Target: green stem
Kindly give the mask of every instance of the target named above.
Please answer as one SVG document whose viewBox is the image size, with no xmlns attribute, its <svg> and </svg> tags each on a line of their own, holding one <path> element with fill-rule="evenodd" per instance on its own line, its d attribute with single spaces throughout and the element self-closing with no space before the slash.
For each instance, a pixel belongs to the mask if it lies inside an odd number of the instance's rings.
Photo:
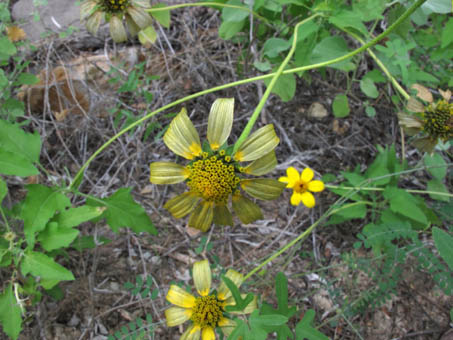
<svg viewBox="0 0 453 340">
<path fill-rule="evenodd" d="M 93 154 L 82 166 L 75 176 L 70 188 L 80 181 L 84 171 L 93 160 L 105 149 L 119 137 L 155 115 L 161 112 L 194 98 L 210 93 L 228 88 L 262 80 L 273 77 L 276 73 L 271 73 L 269 74 L 250 78 L 230 83 L 215 87 L 190 95 L 166 105 L 157 110 L 150 113 L 126 127 L 112 137 L 93 153 Z M 389 34 L 402 22 L 418 8 L 425 0 L 417 0 L 406 12 L 385 31 L 369 42 L 361 47 L 341 57 L 315 64 L 304 66 L 283 71 L 282 74 L 290 74 L 326 66 L 350 58 L 374 45 Z"/>
<path fill-rule="evenodd" d="M 275 73 L 270 82 L 263 96 L 258 104 L 244 129 L 235 144 L 233 150 L 234 155 L 240 146 L 249 135 L 254 125 L 266 103 L 269 96 L 275 84 L 290 60 L 296 49 L 297 41 L 298 28 L 302 25 L 320 15 L 321 14 L 316 14 L 300 22 L 295 26 L 294 31 L 293 40 L 291 48 L 287 55 Z"/>
<path fill-rule="evenodd" d="M 9 225 L 8 221 L 4 212 L 2 208 L 0 206 L 0 213 L 5 223 L 5 226 L 8 232 L 12 230 L 11 229 Z"/>
</svg>

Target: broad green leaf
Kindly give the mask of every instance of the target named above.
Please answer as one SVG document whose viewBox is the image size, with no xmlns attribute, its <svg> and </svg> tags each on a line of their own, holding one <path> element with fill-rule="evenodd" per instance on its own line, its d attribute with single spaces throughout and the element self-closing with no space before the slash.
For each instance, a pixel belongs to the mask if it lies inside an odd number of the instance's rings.
<svg viewBox="0 0 453 340">
<path fill-rule="evenodd" d="M 55 220 L 60 228 L 69 228 L 80 225 L 82 223 L 93 219 L 101 215 L 105 211 L 105 207 L 96 207 L 85 205 L 80 207 L 74 208 L 70 208 L 61 212 L 56 216 Z"/>
<path fill-rule="evenodd" d="M 449 44 L 453 42 L 453 18 L 449 18 L 442 31 L 441 42 L 441 48 L 443 48 L 449 45 Z"/>
<path fill-rule="evenodd" d="M 73 274 L 67 269 L 54 261 L 54 259 L 42 253 L 38 252 L 30 251 L 26 251 L 24 255 L 23 259 L 21 263 L 21 273 L 25 276 L 29 273 L 36 277 L 46 280 L 50 280 L 65 281 L 74 280 Z"/>
<path fill-rule="evenodd" d="M 56 249 L 67 247 L 75 240 L 80 231 L 72 228 L 62 228 L 55 222 L 50 222 L 47 226 L 45 230 L 38 235 L 37 239 L 45 250 L 49 252 Z"/>
<path fill-rule="evenodd" d="M 427 190 L 430 191 L 444 193 L 448 194 L 449 192 L 445 185 L 438 179 L 435 178 L 428 181 L 427 186 Z M 429 193 L 431 194 L 428 195 L 433 199 L 440 201 L 450 202 L 450 197 L 442 195 L 434 194 Z"/>
<path fill-rule="evenodd" d="M 222 9 L 222 15 L 221 17 L 224 22 L 240 22 L 249 17 L 250 13 L 248 7 L 245 7 L 241 1 L 237 0 L 231 0 L 227 2 L 227 4 L 232 5 L 243 7 L 243 9 L 234 8 L 230 8 L 226 7 Z"/>
<path fill-rule="evenodd" d="M 0 174 L 17 176 L 24 177 L 39 174 L 39 171 L 35 167 L 32 162 L 20 156 L 21 155 L 4 150 L 0 149 Z"/>
<path fill-rule="evenodd" d="M 128 227 L 137 233 L 146 232 L 156 235 L 157 231 L 154 225 L 142 207 L 134 201 L 130 193 L 131 188 L 121 188 L 111 196 L 102 200 L 103 204 L 98 201 L 90 200 L 86 204 L 93 206 L 103 206 L 107 208 L 101 216 L 106 218 L 106 221 L 114 232 L 118 232 L 119 228 L 124 227 Z"/>
<path fill-rule="evenodd" d="M 249 340 L 254 339 L 253 335 L 247 324 L 242 320 L 238 318 L 233 319 L 235 320 L 236 326 L 227 339 L 230 340 L 240 340 L 238 339 L 245 340 Z"/>
<path fill-rule="evenodd" d="M 329 22 L 341 29 L 348 28 L 352 28 L 358 31 L 364 36 L 368 36 L 368 30 L 362 22 L 362 14 L 354 11 L 346 10 L 340 10 L 340 11 L 329 17 Z"/>
<path fill-rule="evenodd" d="M 451 0 L 428 0 L 421 5 L 421 8 L 425 11 L 426 11 L 443 14 L 448 14 L 452 12 L 452 4 Z"/>
<path fill-rule="evenodd" d="M 330 36 L 325 38 L 315 46 L 311 55 L 311 63 L 315 64 L 331 60 L 345 55 L 350 52 L 345 41 L 342 37 L 336 36 Z M 348 59 L 343 61 L 328 65 L 328 67 L 336 68 L 347 72 L 354 70 L 355 66 L 351 59 Z"/>
<path fill-rule="evenodd" d="M 43 230 L 50 219 L 57 211 L 62 211 L 71 205 L 70 200 L 64 195 L 52 188 L 37 184 L 27 185 L 28 192 L 22 209 L 21 215 L 24 221 L 24 231 L 26 239 L 29 244 L 30 249 L 32 249 L 35 241 L 35 233 Z"/>
<path fill-rule="evenodd" d="M 16 81 L 17 84 L 20 85 L 33 85 L 38 83 L 39 82 L 39 78 L 35 75 L 30 73 L 22 72 L 24 73 L 20 73 Z"/>
<path fill-rule="evenodd" d="M 422 210 L 418 207 L 417 202 L 413 196 L 409 193 L 402 189 L 399 189 L 395 187 L 388 187 L 384 190 L 383 194 L 386 199 L 389 200 L 390 208 L 393 212 L 401 214 L 409 218 L 419 222 L 423 224 L 427 224 L 428 220 L 426 216 Z"/>
<path fill-rule="evenodd" d="M 320 26 L 314 21 L 312 20 L 307 22 L 298 28 L 297 40 L 297 44 L 298 43 L 302 41 L 312 34 L 319 30 Z"/>
<path fill-rule="evenodd" d="M 1 177 L 0 180 L 0 206 L 2 202 L 8 191 L 8 190 L 7 186 L 5 182 Z"/>
<path fill-rule="evenodd" d="M 291 44 L 290 42 L 284 39 L 278 38 L 271 38 L 267 40 L 266 41 L 263 46 L 263 55 L 265 55 L 269 57 L 270 58 L 274 58 L 278 56 L 280 52 L 286 51 L 290 48 Z"/>
<path fill-rule="evenodd" d="M 310 309 L 305 312 L 302 320 L 296 325 L 296 340 L 304 340 L 306 339 L 311 340 L 329 340 L 329 338 L 325 335 L 312 326 L 313 321 L 315 316 L 315 310 Z"/>
<path fill-rule="evenodd" d="M 364 204 L 346 204 L 337 208 L 342 209 L 332 214 L 327 224 L 328 225 L 341 223 L 348 220 L 353 219 L 362 219 L 366 216 L 367 212 L 366 205 Z"/>
<path fill-rule="evenodd" d="M 154 26 L 149 26 L 144 29 L 138 32 L 138 38 L 140 42 L 143 46 L 149 47 L 153 44 L 154 44 L 157 38 L 157 33 L 153 27 Z"/>
<path fill-rule="evenodd" d="M 366 22 L 377 19 L 381 19 L 383 18 L 382 14 L 387 4 L 387 0 L 362 0 L 360 1 L 355 1 L 352 3 L 354 12 L 358 14 L 363 22 Z"/>
<path fill-rule="evenodd" d="M 271 70 L 271 64 L 267 61 L 263 62 L 255 61 L 254 64 L 253 64 L 256 69 L 262 72 L 267 72 Z"/>
<path fill-rule="evenodd" d="M 372 98 L 377 98 L 379 94 L 379 93 L 372 79 L 370 78 L 365 78 L 360 81 L 360 87 L 363 93 Z"/>
<path fill-rule="evenodd" d="M 294 74 L 281 74 L 278 79 L 274 85 L 272 92 L 278 95 L 283 102 L 287 102 L 293 98 L 295 94 L 296 88 L 296 80 Z M 268 86 L 271 81 L 271 77 L 264 80 L 265 85 Z"/>
<path fill-rule="evenodd" d="M 5 289 L 0 295 L 0 321 L 3 330 L 6 335 L 12 339 L 17 339 L 22 328 L 21 308 L 18 305 L 15 299 L 11 283 Z"/>
<path fill-rule="evenodd" d="M 41 147 L 41 139 L 38 133 L 32 134 L 24 132 L 19 126 L 0 120 L 0 148 L 7 151 L 18 154 L 32 162 L 39 162 L 39 159 Z"/>
<path fill-rule="evenodd" d="M 435 153 L 431 155 L 427 154 L 426 153 L 423 159 L 424 163 L 427 167 L 429 167 L 427 170 L 433 177 L 439 180 L 441 180 L 446 177 L 447 171 L 447 165 L 444 159 L 437 153 Z"/>
<path fill-rule="evenodd" d="M 168 28 L 170 27 L 170 19 L 171 19 L 169 10 L 165 10 L 167 11 L 150 12 L 151 16 L 160 23 L 163 27 Z M 162 3 L 158 3 L 154 5 L 153 4 L 152 8 L 157 8 L 166 7 L 167 5 Z"/>
<path fill-rule="evenodd" d="M 0 89 L 1 89 L 7 86 L 9 82 L 8 78 L 6 77 L 4 72 L 3 69 L 0 69 Z"/>
<path fill-rule="evenodd" d="M 9 116 L 14 117 L 23 116 L 25 111 L 25 106 L 23 102 L 18 100 L 14 98 L 8 98 L 1 109 L 6 115 L 11 115 Z M 0 87 L 1 89 L 1 84 Z"/>
<path fill-rule="evenodd" d="M 370 79 L 375 83 L 385 83 L 387 80 L 381 72 L 377 69 L 373 69 L 365 74 L 362 79 Z"/>
<path fill-rule="evenodd" d="M 453 237 L 445 231 L 435 227 L 433 229 L 433 236 L 435 245 L 438 250 L 440 255 L 444 260 L 453 272 Z"/>
<path fill-rule="evenodd" d="M 257 326 L 258 324 L 261 329 L 263 326 L 279 326 L 284 324 L 288 321 L 288 317 L 278 314 L 273 314 L 269 315 L 255 315 L 251 317 L 251 319 Z M 255 312 L 258 313 L 258 311 Z"/>
<path fill-rule="evenodd" d="M 7 55 L 7 56 L 11 56 L 15 54 L 17 51 L 16 47 L 15 46 L 6 36 L 2 36 L 1 38 L 0 36 L 0 49 L 1 53 Z"/>
<path fill-rule="evenodd" d="M 237 33 L 241 31 L 245 24 L 245 20 L 237 22 L 224 21 L 222 22 L 219 28 L 219 36 L 221 39 L 228 40 L 235 36 Z"/>
<path fill-rule="evenodd" d="M 93 249 L 97 246 L 95 245 L 100 245 L 107 244 L 111 242 L 111 240 L 104 237 L 98 237 L 96 241 L 95 240 L 92 236 L 79 236 L 70 246 L 75 249 L 79 251 L 81 251 L 85 249 Z"/>
<path fill-rule="evenodd" d="M 347 117 L 349 115 L 350 111 L 347 96 L 343 94 L 339 94 L 338 96 L 337 94 L 332 104 L 332 107 L 334 115 L 339 118 Z"/>
</svg>

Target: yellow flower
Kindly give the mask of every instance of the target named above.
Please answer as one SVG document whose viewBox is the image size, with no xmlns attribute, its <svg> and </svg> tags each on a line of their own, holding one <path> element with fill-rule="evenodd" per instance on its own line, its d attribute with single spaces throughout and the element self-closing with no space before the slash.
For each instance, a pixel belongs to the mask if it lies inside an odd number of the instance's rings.
<svg viewBox="0 0 453 340">
<path fill-rule="evenodd" d="M 86 20 L 86 26 L 89 32 L 95 36 L 103 19 L 104 19 L 110 24 L 110 34 L 115 42 L 122 42 L 127 40 L 127 34 L 123 22 L 125 20 L 130 33 L 134 37 L 138 32 L 152 24 L 152 20 L 149 14 L 144 11 L 150 7 L 149 0 L 85 0 L 81 5 L 81 20 Z"/>
<path fill-rule="evenodd" d="M 192 320 L 192 324 L 182 335 L 179 340 L 197 340 L 201 338 L 203 340 L 215 340 L 215 328 L 220 327 L 225 335 L 229 335 L 235 327 L 235 322 L 229 318 L 225 310 L 225 306 L 234 305 L 235 301 L 226 285 L 222 282 L 216 291 L 211 292 L 211 272 L 208 260 L 204 260 L 195 263 L 193 267 L 193 276 L 195 287 L 200 297 L 196 297 L 180 287 L 175 285 L 171 285 L 166 297 L 167 301 L 176 306 L 166 309 L 165 314 L 168 327 L 178 326 L 188 320 Z M 225 275 L 239 287 L 243 281 L 243 275 L 234 270 L 229 269 Z M 256 298 L 254 298 L 241 313 L 248 314 L 256 309 Z"/>
<path fill-rule="evenodd" d="M 11 42 L 16 42 L 22 40 L 23 40 L 26 38 L 26 34 L 24 30 L 21 28 L 17 26 L 13 25 L 14 26 L 10 26 L 6 27 L 7 34 L 8 38 Z"/>
<path fill-rule="evenodd" d="M 402 112 L 398 112 L 399 123 L 407 134 L 411 136 L 421 133 L 421 137 L 415 139 L 413 143 L 420 151 L 432 153 L 434 148 L 440 139 L 445 142 L 453 137 L 453 104 L 449 103 L 452 94 L 450 90 L 445 91 L 439 90 L 443 98 L 435 102 L 429 90 L 418 84 L 416 88 L 419 92 L 417 96 L 429 103 L 426 106 L 413 97 L 409 98 L 408 103 L 406 107 L 408 111 L 415 113 L 410 115 Z"/>
<path fill-rule="evenodd" d="M 243 224 L 247 224 L 263 217 L 261 211 L 256 204 L 241 194 L 240 188 L 253 197 L 264 200 L 272 200 L 278 198 L 285 186 L 276 180 L 264 178 L 243 178 L 244 175 L 261 176 L 273 170 L 277 162 L 274 150 L 280 140 L 275 133 L 273 125 L 269 124 L 257 130 L 244 141 L 236 153 L 232 153 L 233 147 L 226 144 L 232 128 L 234 104 L 234 99 L 217 99 L 212 106 L 208 120 L 207 138 L 208 142 L 201 145 L 199 135 L 184 109 L 173 119 L 163 139 L 168 148 L 176 154 L 191 161 L 185 166 L 170 162 L 155 162 L 150 164 L 150 182 L 156 184 L 172 184 L 186 181 L 189 191 L 173 198 L 165 204 L 165 208 L 176 218 L 181 218 L 191 213 L 188 223 L 190 227 L 205 231 L 209 229 L 212 223 L 223 225 L 233 225 L 232 215 L 228 206 L 231 196 L 232 208 Z M 239 164 L 243 161 L 252 161 L 248 166 L 244 167 Z"/>
<path fill-rule="evenodd" d="M 301 174 L 293 167 L 289 167 L 286 172 L 287 172 L 287 177 L 280 177 L 279 180 L 280 181 L 287 184 L 286 188 L 293 188 L 293 193 L 291 197 L 291 204 L 297 206 L 302 202 L 306 207 L 311 208 L 315 206 L 315 198 L 311 192 L 320 192 L 324 190 L 324 183 L 319 180 L 313 180 L 314 174 L 313 170 L 309 168 L 305 168 Z"/>
</svg>

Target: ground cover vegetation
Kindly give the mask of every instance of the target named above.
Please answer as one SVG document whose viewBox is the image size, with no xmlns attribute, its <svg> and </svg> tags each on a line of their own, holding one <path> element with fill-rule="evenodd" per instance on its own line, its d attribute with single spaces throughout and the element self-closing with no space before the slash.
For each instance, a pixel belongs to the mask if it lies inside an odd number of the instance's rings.
<svg viewBox="0 0 453 340">
<path fill-rule="evenodd" d="M 56 33 L 48 32 L 33 43 L 10 12 L 15 1 L 0 2 L 0 337 L 7 339 L 309 339 L 451 339 L 453 318 L 453 206 L 452 199 L 453 75 L 453 22 L 451 0 L 388 1 L 384 0 L 296 0 L 218 1 L 191 3 L 154 3 L 144 0 L 84 0 L 79 2 L 81 26 Z M 35 6 L 48 7 L 47 1 L 35 1 Z"/>
</svg>

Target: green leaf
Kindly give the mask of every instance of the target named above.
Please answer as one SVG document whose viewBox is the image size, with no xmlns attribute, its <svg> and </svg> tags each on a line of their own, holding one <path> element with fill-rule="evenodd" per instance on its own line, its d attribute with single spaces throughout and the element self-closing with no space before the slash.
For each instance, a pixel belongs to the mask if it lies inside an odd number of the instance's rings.
<svg viewBox="0 0 453 340">
<path fill-rule="evenodd" d="M 375 111 L 374 107 L 370 106 L 366 106 L 365 109 L 365 111 L 368 117 L 375 117 L 376 113 L 376 109 Z"/>
<path fill-rule="evenodd" d="M 365 78 L 360 81 L 360 87 L 363 93 L 372 98 L 377 98 L 379 94 L 379 93 L 372 79 L 370 78 Z"/>
<path fill-rule="evenodd" d="M 24 72 L 25 73 L 20 73 L 16 81 L 17 85 L 33 85 L 38 83 L 39 82 L 39 78 L 33 74 Z"/>
<path fill-rule="evenodd" d="M 41 245 L 45 250 L 49 252 L 56 249 L 67 247 L 75 240 L 80 231 L 72 228 L 62 228 L 55 222 L 50 222 L 47 226 L 45 230 L 39 234 L 38 238 L 37 238 Z"/>
<path fill-rule="evenodd" d="M 446 177 L 447 171 L 447 165 L 444 159 L 437 153 L 430 155 L 426 153 L 423 159 L 424 163 L 427 167 L 429 167 L 427 170 L 433 177 L 439 180 L 441 180 Z"/>
<path fill-rule="evenodd" d="M 239 340 L 239 339 L 243 340 L 247 340 L 254 339 L 254 338 L 251 331 L 246 323 L 242 320 L 238 318 L 234 319 L 236 326 L 229 336 L 228 335 L 228 340 Z"/>
<path fill-rule="evenodd" d="M 104 237 L 98 237 L 95 242 L 93 236 L 81 236 L 76 239 L 71 245 L 71 247 L 79 251 L 81 251 L 85 249 L 94 249 L 97 245 L 101 245 L 110 243 L 112 241 L 111 240 Z"/>
<path fill-rule="evenodd" d="M 311 20 L 302 25 L 298 27 L 297 42 L 298 43 L 302 41 L 312 34 L 318 31 L 320 27 L 315 21 Z"/>
<path fill-rule="evenodd" d="M 9 56 L 16 54 L 17 50 L 15 46 L 6 36 L 2 36 L 1 38 L 0 36 L 0 49 L 1 53 L 6 55 Z"/>
<path fill-rule="evenodd" d="M 263 62 L 255 61 L 254 64 L 253 64 L 256 69 L 262 72 L 266 72 L 271 70 L 271 64 L 267 61 Z"/>
<path fill-rule="evenodd" d="M 222 22 L 219 28 L 219 36 L 221 39 L 228 40 L 235 36 L 237 33 L 241 31 L 245 24 L 245 20 L 238 22 L 224 21 Z"/>
<path fill-rule="evenodd" d="M 0 295 L 0 322 L 2 326 L 3 330 L 6 335 L 12 339 L 17 339 L 22 328 L 21 308 L 17 304 L 16 300 L 13 293 L 12 284 L 9 284 L 5 289 Z"/>
<path fill-rule="evenodd" d="M 384 190 L 383 194 L 386 199 L 389 200 L 390 206 L 391 211 L 395 212 L 414 220 L 419 222 L 423 224 L 427 224 L 428 220 L 426 216 L 422 210 L 418 207 L 416 199 L 409 193 L 404 190 L 393 187 L 388 187 Z"/>
<path fill-rule="evenodd" d="M 151 12 L 151 16 L 160 23 L 163 27 L 168 28 L 170 27 L 170 11 L 168 10 L 165 11 Z M 152 8 L 159 8 L 166 7 L 167 5 L 162 3 L 158 3 L 154 5 L 153 4 Z"/>
<path fill-rule="evenodd" d="M 107 208 L 101 216 L 101 217 L 105 217 L 107 222 L 114 232 L 118 232 L 119 228 L 124 227 L 128 227 L 137 233 L 143 232 L 147 232 L 156 236 L 157 231 L 154 225 L 142 207 L 134 201 L 130 193 L 131 188 L 121 188 L 111 196 L 102 200 L 103 204 L 97 200 L 88 200 L 87 204 L 93 206 L 103 206 Z"/>
<path fill-rule="evenodd" d="M 449 192 L 445 185 L 438 179 L 433 179 L 427 182 L 427 190 L 437 192 L 444 193 L 448 194 Z M 428 195 L 433 199 L 440 201 L 450 202 L 450 197 L 442 195 L 434 194 L 429 193 L 431 194 Z"/>
<path fill-rule="evenodd" d="M 240 22 L 244 20 L 249 17 L 250 13 L 248 7 L 243 6 L 242 2 L 238 0 L 231 0 L 227 2 L 227 4 L 232 5 L 234 5 L 242 7 L 244 9 L 232 8 L 224 7 L 222 10 L 222 15 L 221 17 L 224 22 Z"/>
<path fill-rule="evenodd" d="M 28 192 L 22 209 L 21 215 L 24 221 L 24 230 L 25 236 L 30 248 L 32 249 L 35 241 L 35 233 L 44 230 L 47 223 L 56 211 L 62 211 L 71 205 L 70 200 L 64 195 L 52 188 L 37 184 L 27 185 Z"/>
<path fill-rule="evenodd" d="M 352 205 L 350 204 L 346 204 L 338 207 L 339 211 L 332 214 L 326 225 L 338 224 L 348 220 L 355 219 L 362 219 L 366 216 L 367 212 L 366 205 L 364 204 L 356 204 Z"/>
<path fill-rule="evenodd" d="M 290 48 L 291 44 L 290 42 L 284 39 L 278 38 L 271 38 L 267 40 L 266 41 L 263 46 L 263 55 L 267 56 L 270 58 L 274 58 L 278 56 L 280 52 L 286 51 Z"/>
<path fill-rule="evenodd" d="M 329 22 L 341 29 L 348 28 L 352 28 L 356 30 L 362 34 L 362 35 L 367 36 L 368 34 L 368 30 L 362 22 L 362 14 L 354 11 L 344 10 L 340 10 L 339 12 L 329 18 Z"/>
<path fill-rule="evenodd" d="M 442 31 L 441 42 L 441 48 L 443 48 L 449 45 L 449 44 L 453 42 L 453 18 L 449 18 Z"/>
<path fill-rule="evenodd" d="M 56 216 L 55 220 L 58 224 L 60 228 L 69 228 L 80 225 L 82 223 L 93 219 L 99 216 L 104 212 L 106 208 L 102 207 L 96 207 L 84 205 L 80 207 L 75 208 L 71 208 L 63 211 Z"/>
<path fill-rule="evenodd" d="M 332 104 L 332 107 L 334 115 L 339 118 L 347 117 L 349 115 L 350 111 L 347 96 L 343 94 L 338 94 L 335 98 Z"/>
<path fill-rule="evenodd" d="M 323 62 L 340 57 L 341 57 L 350 52 L 345 41 L 342 37 L 336 36 L 330 36 L 325 38 L 320 42 L 314 48 L 310 59 L 312 64 Z M 343 61 L 328 65 L 328 67 L 336 68 L 348 72 L 354 70 L 355 67 L 353 62 L 349 59 Z"/>
<path fill-rule="evenodd" d="M 248 293 L 244 299 L 242 299 L 240 292 L 238 288 L 231 279 L 223 275 L 222 274 L 222 279 L 227 286 L 231 293 L 235 301 L 235 305 L 231 306 L 226 306 L 225 309 L 228 312 L 239 312 L 244 310 L 250 302 L 252 302 L 253 298 L 254 298 L 252 293 Z"/>
<path fill-rule="evenodd" d="M 433 231 L 433 236 L 435 245 L 438 250 L 440 255 L 444 260 L 453 272 L 453 237 L 446 232 L 434 226 Z"/>
<path fill-rule="evenodd" d="M 3 112 L 8 115 L 8 114 L 12 116 L 12 117 L 16 117 L 23 116 L 25 111 L 25 106 L 23 102 L 18 100 L 14 98 L 8 98 L 5 102 L 2 108 L 1 108 Z M 1 84 L 0 87 L 1 89 Z"/>
<path fill-rule="evenodd" d="M 6 184 L 2 178 L 0 178 L 0 206 L 2 202 L 8 191 L 7 185 Z"/>
<path fill-rule="evenodd" d="M 294 74 L 282 74 L 275 83 L 272 92 L 278 95 L 283 102 L 287 102 L 293 98 L 295 94 L 296 88 L 296 80 Z M 264 80 L 265 85 L 268 86 L 271 81 L 271 77 Z"/>
<path fill-rule="evenodd" d="M 426 11 L 443 14 L 448 14 L 452 12 L 452 5 L 451 0 L 428 0 L 422 4 L 421 8 Z"/>
<path fill-rule="evenodd" d="M 21 273 L 25 276 L 29 273 L 36 277 L 40 276 L 39 277 L 44 280 L 67 281 L 75 279 L 73 275 L 70 271 L 54 261 L 55 260 L 50 257 L 40 252 L 28 251 L 24 253 L 24 256 L 21 265 Z"/>
<path fill-rule="evenodd" d="M 39 174 L 39 172 L 33 164 L 33 163 L 17 154 L 4 150 L 0 150 L 0 174 L 8 175 L 12 175 L 16 176 L 23 177 Z"/>
<path fill-rule="evenodd" d="M 315 315 L 315 310 L 310 309 L 305 312 L 302 320 L 296 325 L 296 340 L 306 340 L 304 339 L 312 340 L 330 340 L 327 336 L 323 334 L 315 328 L 313 328 L 312 323 L 314 319 Z"/>
<path fill-rule="evenodd" d="M 149 47 L 153 44 L 154 44 L 157 38 L 157 33 L 153 27 L 154 26 L 149 26 L 144 29 L 138 32 L 138 38 L 140 42 L 143 46 Z"/>
<path fill-rule="evenodd" d="M 41 149 L 41 140 L 39 134 L 32 134 L 24 132 L 21 128 L 16 125 L 0 120 L 0 149 L 2 149 L 14 153 L 16 153 L 21 156 L 32 162 L 39 162 L 40 151 Z"/>
<path fill-rule="evenodd" d="M 6 77 L 4 72 L 3 69 L 0 69 L 0 89 L 4 88 L 5 87 L 9 84 L 9 81 L 7 77 Z"/>
</svg>

